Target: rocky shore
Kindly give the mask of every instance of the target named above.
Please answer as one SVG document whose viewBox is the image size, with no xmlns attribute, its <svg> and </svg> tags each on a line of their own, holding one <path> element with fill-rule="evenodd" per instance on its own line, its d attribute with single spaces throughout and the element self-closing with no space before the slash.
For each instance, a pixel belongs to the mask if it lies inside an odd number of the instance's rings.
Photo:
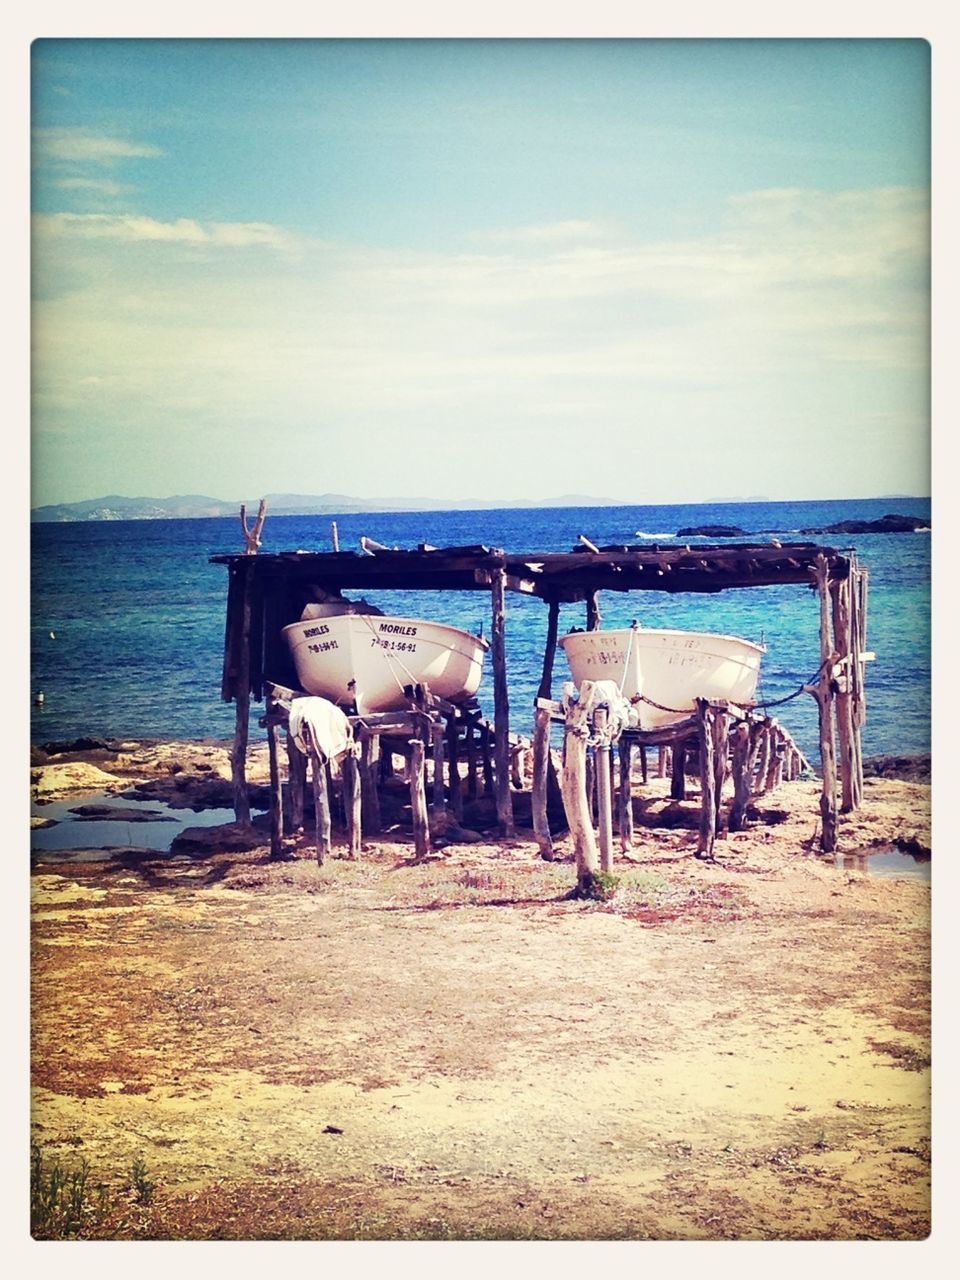
<svg viewBox="0 0 960 1280">
<path fill-rule="evenodd" d="M 234 842 L 228 825 L 216 828 L 205 850 L 123 852 L 99 860 L 37 859 L 33 874 L 33 1135 L 42 1167 L 73 1171 L 83 1160 L 104 1191 L 73 1234 L 110 1239 L 922 1239 L 929 1231 L 929 881 L 929 786 L 892 775 L 916 767 L 893 758 L 867 778 L 863 810 L 841 817 L 837 858 L 815 854 L 819 784 L 794 782 L 761 799 L 746 830 L 718 841 L 715 864 L 695 859 L 697 798 L 678 803 L 655 781 L 636 799 L 637 847 L 616 861 L 617 884 L 605 902 L 577 903 L 566 896 L 576 877 L 564 840 L 556 863 L 543 863 L 522 824 L 516 840 L 449 843 L 419 863 L 402 823 L 352 861 L 336 856 L 320 869 L 307 838 L 289 861 L 271 862 L 265 828 Z M 33 800 L 121 808 L 223 805 L 230 776 L 225 743 L 63 743 L 69 750 L 33 752 Z M 251 751 L 251 778 L 266 783 L 265 747 Z"/>
</svg>

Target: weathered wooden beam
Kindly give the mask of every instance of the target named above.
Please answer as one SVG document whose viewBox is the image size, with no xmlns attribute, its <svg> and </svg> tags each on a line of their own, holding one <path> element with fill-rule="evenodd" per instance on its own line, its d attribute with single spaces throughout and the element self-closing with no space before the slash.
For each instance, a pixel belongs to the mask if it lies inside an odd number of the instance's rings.
<svg viewBox="0 0 960 1280">
<path fill-rule="evenodd" d="M 547 794 L 551 720 L 549 708 L 537 706 L 535 712 L 533 743 L 533 775 L 531 793 L 532 821 L 540 855 L 544 860 L 551 861 L 554 855 L 552 839 L 548 817 Z"/>
<path fill-rule="evenodd" d="M 853 639 L 851 633 L 851 584 L 849 579 L 833 581 L 830 586 L 834 643 L 840 662 L 845 666 L 843 677 L 837 682 L 836 713 L 841 802 L 840 811 L 846 814 L 858 807 L 855 747 L 855 729 L 853 719 L 853 690 L 855 659 Z"/>
<path fill-rule="evenodd" d="M 270 859 L 280 859 L 283 855 L 284 822 L 282 785 L 279 763 L 279 742 L 280 726 L 277 719 L 267 716 L 268 753 L 270 786 Z"/>
<path fill-rule="evenodd" d="M 742 722 L 734 728 L 731 758 L 731 765 L 734 787 L 734 794 L 728 817 L 728 827 L 731 832 L 737 832 L 743 829 L 746 811 L 750 798 L 750 777 L 747 766 L 750 752 L 751 728 L 747 722 Z"/>
<path fill-rule="evenodd" d="M 829 594 L 829 566 L 825 556 L 819 555 L 816 562 L 815 579 L 820 605 L 820 648 L 821 666 L 817 684 L 807 688 L 817 701 L 822 780 L 822 791 L 820 800 L 821 822 L 821 853 L 834 852 L 837 846 L 837 788 L 834 734 L 834 707 L 832 681 L 832 669 L 837 656 L 832 646 Z"/>
<path fill-rule="evenodd" d="M 328 777 L 326 765 L 316 750 L 311 750 L 310 756 L 315 824 L 316 858 L 318 865 L 322 865 L 332 849 L 332 826 Z"/>
<path fill-rule="evenodd" d="M 430 832 L 426 798 L 425 777 L 425 745 L 421 736 L 409 739 L 410 754 L 409 761 L 409 783 L 415 856 L 418 860 L 426 857 L 430 848 Z"/>
<path fill-rule="evenodd" d="M 252 556 L 242 562 L 243 567 L 237 566 L 236 572 L 242 573 L 241 599 L 236 637 L 236 654 L 237 670 L 234 685 L 235 709 L 235 732 L 230 754 L 234 810 L 237 823 L 249 828 L 251 820 L 249 797 L 246 776 L 246 761 L 249 732 L 250 688 L 250 644 L 254 562 Z"/>
<path fill-rule="evenodd" d="M 596 590 L 592 590 L 587 594 L 586 607 L 586 631 L 594 631 L 600 629 L 602 619 L 599 607 L 599 592 Z"/>
<path fill-rule="evenodd" d="M 699 725 L 699 755 L 701 794 L 701 809 L 696 858 L 704 860 L 712 860 L 716 831 L 717 802 L 716 795 L 716 777 L 714 755 L 714 709 L 708 700 L 698 698 L 696 702 Z"/>
<path fill-rule="evenodd" d="M 621 852 L 627 852 L 634 846 L 634 825 L 632 801 L 632 766 L 633 744 L 629 739 L 621 736 L 618 746 L 619 766 L 619 831 Z M 645 751 L 640 747 L 641 757 L 645 757 Z"/>
<path fill-rule="evenodd" d="M 501 837 L 509 839 L 515 835 L 510 777 L 509 706 L 505 643 L 505 594 L 506 572 L 501 566 L 493 572 L 491 587 L 492 619 L 491 640 L 491 657 L 494 691 L 494 749 L 495 767 L 494 788 L 499 830 Z"/>
<path fill-rule="evenodd" d="M 379 734 L 371 734 L 361 738 L 360 772 L 361 814 L 362 828 L 371 835 L 379 835 L 382 831 L 382 823 L 378 784 L 381 747 Z"/>
<path fill-rule="evenodd" d="M 573 842 L 577 869 L 577 893 L 589 897 L 599 869 L 599 852 L 588 801 L 585 782 L 586 774 L 587 739 L 589 732 L 587 710 L 593 683 L 588 681 L 580 687 L 580 700 L 569 704 L 566 715 L 561 788 L 568 825 Z M 566 687 L 572 692 L 572 683 Z"/>
<path fill-rule="evenodd" d="M 613 845 L 610 765 L 609 713 L 605 706 L 596 708 L 593 718 L 594 730 L 598 738 L 594 751 L 601 871 L 613 872 Z"/>
<path fill-rule="evenodd" d="M 304 802 L 307 768 L 307 759 L 293 742 L 291 735 L 286 732 L 286 752 L 288 771 L 288 794 L 290 826 L 294 834 L 302 831 L 304 823 Z"/>
<path fill-rule="evenodd" d="M 352 751 L 348 751 L 342 760 L 341 769 L 343 802 L 348 836 L 348 859 L 355 860 L 361 855 L 362 829 L 362 799 L 359 763 Z"/>
</svg>

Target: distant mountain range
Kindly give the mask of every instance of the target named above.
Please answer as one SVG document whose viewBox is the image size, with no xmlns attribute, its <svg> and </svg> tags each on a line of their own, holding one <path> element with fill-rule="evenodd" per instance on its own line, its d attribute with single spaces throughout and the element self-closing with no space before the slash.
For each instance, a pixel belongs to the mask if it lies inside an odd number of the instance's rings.
<svg viewBox="0 0 960 1280">
<path fill-rule="evenodd" d="M 274 515 L 316 515 L 372 512 L 476 509 L 619 506 L 624 504 L 617 500 L 569 494 L 541 501 L 407 498 L 361 499 L 341 494 L 328 493 L 320 495 L 265 494 L 268 513 Z M 199 495 L 179 495 L 167 498 L 131 498 L 116 494 L 84 501 L 35 507 L 31 512 L 32 522 L 65 522 L 229 517 L 238 517 L 241 500 L 225 500 Z M 259 501 L 258 497 L 244 501 L 249 519 L 256 515 Z"/>
</svg>

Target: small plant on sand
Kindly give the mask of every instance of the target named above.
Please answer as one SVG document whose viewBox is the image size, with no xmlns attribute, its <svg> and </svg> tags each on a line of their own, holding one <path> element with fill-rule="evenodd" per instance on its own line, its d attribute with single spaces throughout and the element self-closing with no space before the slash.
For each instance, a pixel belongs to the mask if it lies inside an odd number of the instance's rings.
<svg viewBox="0 0 960 1280">
<path fill-rule="evenodd" d="M 111 1208 L 104 1184 L 89 1185 L 89 1163 L 84 1159 L 74 1169 L 65 1169 L 57 1159 L 51 1163 L 45 1162 L 40 1147 L 33 1144 L 31 1151 L 31 1236 L 39 1240 L 64 1239 L 78 1236 L 84 1228 L 97 1227 L 107 1216 Z"/>
<path fill-rule="evenodd" d="M 610 872 L 598 871 L 585 871 L 578 879 L 577 883 L 570 892 L 569 897 L 573 899 L 583 899 L 597 901 L 607 901 L 615 895 L 619 882 L 619 877 Z"/>
<path fill-rule="evenodd" d="M 130 1188 L 135 1192 L 138 1203 L 146 1206 L 151 1203 L 155 1187 L 155 1183 L 148 1178 L 146 1164 L 142 1159 L 138 1158 L 133 1161 L 130 1172 Z"/>
</svg>

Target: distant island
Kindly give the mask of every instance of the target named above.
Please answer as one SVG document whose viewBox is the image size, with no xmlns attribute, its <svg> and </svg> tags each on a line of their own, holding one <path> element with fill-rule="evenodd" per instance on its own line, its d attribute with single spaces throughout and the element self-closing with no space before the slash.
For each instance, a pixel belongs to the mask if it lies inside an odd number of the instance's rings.
<svg viewBox="0 0 960 1280">
<path fill-rule="evenodd" d="M 612 507 L 625 505 L 619 500 L 570 494 L 543 500 L 497 500 L 406 498 L 361 499 L 343 494 L 327 493 L 321 495 L 265 494 L 268 512 L 273 515 L 314 515 L 441 510 L 550 508 L 555 507 Z M 236 517 L 242 501 L 250 511 L 256 512 L 260 494 L 251 499 L 224 500 L 202 495 L 180 495 L 167 498 L 109 496 L 77 502 L 40 506 L 31 510 L 31 522 L 59 522 L 213 518 Z"/>
</svg>

